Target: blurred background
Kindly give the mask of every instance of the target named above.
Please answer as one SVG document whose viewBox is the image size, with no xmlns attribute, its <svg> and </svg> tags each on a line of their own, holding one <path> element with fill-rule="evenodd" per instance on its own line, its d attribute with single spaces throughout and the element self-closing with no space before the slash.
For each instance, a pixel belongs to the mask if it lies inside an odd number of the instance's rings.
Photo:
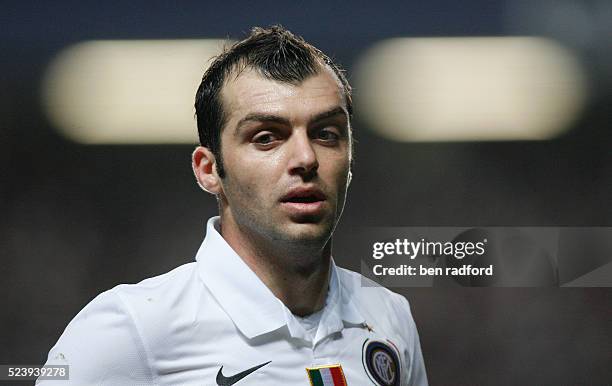
<svg viewBox="0 0 612 386">
<path fill-rule="evenodd" d="M 241 39 L 253 26 L 280 23 L 332 56 L 346 68 L 354 87 L 356 160 L 349 200 L 336 235 L 335 257 L 339 265 L 359 271 L 359 259 L 350 255 L 352 233 L 357 226 L 612 226 L 610 200 L 612 196 L 612 49 L 612 2 L 605 0 L 370 2 L 171 2 L 134 0 L 130 2 L 59 2 L 1 1 L 0 23 L 2 56 L 0 62 L 0 237 L 2 305 L 0 364 L 41 364 L 71 318 L 97 294 L 120 283 L 134 283 L 193 260 L 204 234 L 205 219 L 217 213 L 213 198 L 199 190 L 191 173 L 190 156 L 197 139 L 192 98 L 206 65 L 226 39 Z M 395 288 L 411 301 L 431 385 L 608 385 L 612 384 L 612 290 L 606 288 L 453 288 Z M 575 259 L 589 261 L 589 253 L 576 252 Z"/>
</svg>

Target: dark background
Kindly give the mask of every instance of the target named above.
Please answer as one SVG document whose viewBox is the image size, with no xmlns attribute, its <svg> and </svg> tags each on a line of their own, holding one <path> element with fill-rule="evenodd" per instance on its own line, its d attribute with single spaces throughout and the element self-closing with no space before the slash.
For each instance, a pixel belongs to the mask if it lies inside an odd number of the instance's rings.
<svg viewBox="0 0 612 386">
<path fill-rule="evenodd" d="M 534 35 L 551 37 L 578 52 L 589 77 L 590 99 L 586 109 L 569 132 L 554 140 L 535 142 L 394 143 L 377 136 L 357 116 L 354 124 L 357 160 L 349 200 L 336 236 L 335 255 L 339 265 L 359 270 L 359 262 L 346 254 L 355 225 L 405 226 L 432 225 L 465 226 L 612 226 L 610 203 L 612 192 L 612 136 L 610 132 L 612 92 L 612 61 L 609 44 L 612 33 L 612 4 L 608 1 L 538 1 L 536 5 L 516 1 L 310 2 L 173 2 L 135 0 L 128 2 L 0 2 L 0 240 L 2 304 L 0 364 L 44 363 L 48 352 L 72 317 L 97 294 L 120 283 L 134 283 L 192 260 L 203 236 L 206 219 L 217 212 L 213 198 L 197 189 L 189 164 L 192 145 L 90 146 L 77 144 L 61 137 L 44 116 L 40 100 L 40 84 L 46 66 L 59 50 L 78 41 L 96 39 L 150 39 L 224 37 L 240 38 L 254 25 L 282 24 L 333 56 L 350 71 L 358 55 L 375 42 L 388 37 Z M 612 290 L 606 288 L 421 288 L 397 290 L 409 298 L 419 331 L 431 385 L 612 385 Z"/>
</svg>

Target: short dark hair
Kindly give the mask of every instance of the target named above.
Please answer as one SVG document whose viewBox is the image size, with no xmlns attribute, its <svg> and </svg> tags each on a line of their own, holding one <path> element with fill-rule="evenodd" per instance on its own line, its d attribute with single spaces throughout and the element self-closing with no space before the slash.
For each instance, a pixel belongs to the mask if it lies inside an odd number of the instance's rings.
<svg viewBox="0 0 612 386">
<path fill-rule="evenodd" d="M 343 70 L 321 51 L 307 42 L 301 37 L 295 35 L 281 26 L 273 26 L 268 28 L 254 27 L 248 37 L 234 44 L 214 59 L 204 75 L 196 93 L 195 105 L 199 138 L 201 145 L 210 149 L 215 156 L 217 164 L 217 172 L 222 179 L 225 175 L 221 154 L 221 131 L 225 123 L 226 118 L 221 96 L 221 90 L 228 76 L 235 71 L 239 72 L 247 68 L 252 68 L 256 70 L 265 78 L 292 84 L 299 84 L 309 77 L 318 74 L 324 66 L 328 66 L 338 78 L 342 86 L 349 116 L 352 116 L 352 110 L 351 87 L 346 78 Z"/>
</svg>

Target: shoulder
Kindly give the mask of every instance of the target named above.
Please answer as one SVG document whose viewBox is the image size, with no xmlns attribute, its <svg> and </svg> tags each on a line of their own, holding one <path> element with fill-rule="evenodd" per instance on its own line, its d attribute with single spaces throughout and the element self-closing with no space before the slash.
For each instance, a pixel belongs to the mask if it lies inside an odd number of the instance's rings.
<svg viewBox="0 0 612 386">
<path fill-rule="evenodd" d="M 70 384 L 98 384 L 115 383 L 120 384 L 146 382 L 150 382 L 152 377 L 146 348 L 140 336 L 138 329 L 120 297 L 112 290 L 98 295 L 77 314 L 68 325 L 57 342 L 48 354 L 47 365 L 68 365 L 70 369 Z M 113 369 L 112 373 L 107 369 Z"/>
<path fill-rule="evenodd" d="M 189 323 L 195 319 L 204 288 L 197 272 L 197 263 L 193 262 L 178 267 L 168 273 L 147 279 L 135 284 L 122 284 L 106 292 L 121 306 L 127 317 L 129 317 L 142 340 L 147 350 L 155 351 L 160 342 L 165 341 L 166 337 L 172 334 L 169 326 L 176 326 L 180 323 Z"/>
<path fill-rule="evenodd" d="M 100 294 L 87 304 L 70 322 L 56 344 L 49 352 L 47 364 L 70 364 L 70 377 L 74 384 L 86 384 L 107 382 L 121 384 L 153 383 L 153 375 L 150 364 L 151 358 L 151 339 L 156 330 L 156 326 L 162 326 L 169 314 L 169 310 L 177 306 L 176 299 L 183 295 L 187 297 L 194 280 L 195 263 L 188 263 L 165 274 L 144 280 L 136 284 L 122 284 Z"/>
<path fill-rule="evenodd" d="M 182 265 L 164 274 L 146 279 L 136 284 L 121 284 L 106 292 L 114 295 L 131 308 L 138 308 L 140 304 L 144 304 L 154 302 L 158 303 L 162 302 L 166 299 L 173 301 L 175 297 L 183 295 L 192 288 L 197 281 L 197 277 L 196 262 L 186 264 Z"/>
<path fill-rule="evenodd" d="M 149 278 L 135 284 L 121 284 L 96 296 L 76 315 L 68 325 L 60 340 L 69 334 L 73 336 L 89 335 L 94 331 L 108 332 L 121 329 L 128 330 L 140 328 L 136 319 L 142 319 L 138 315 L 141 308 L 141 303 L 152 302 L 160 294 L 171 295 L 184 289 L 189 283 L 189 276 L 195 263 L 189 263 L 176 268 L 169 272 L 155 277 Z"/>
<path fill-rule="evenodd" d="M 374 321 L 380 326 L 386 326 L 386 330 L 395 330 L 400 326 L 409 326 L 414 329 L 414 321 L 411 312 L 409 302 L 405 297 L 390 290 L 365 277 L 358 273 L 338 267 L 337 269 L 339 281 L 342 288 L 343 296 L 349 298 L 367 320 Z"/>
<path fill-rule="evenodd" d="M 347 294 L 355 301 L 362 306 L 380 309 L 383 308 L 390 312 L 397 312 L 402 313 L 409 310 L 409 303 L 405 297 L 386 288 L 356 272 L 351 271 L 343 268 L 337 267 L 339 282 L 342 287 L 343 292 Z"/>
</svg>

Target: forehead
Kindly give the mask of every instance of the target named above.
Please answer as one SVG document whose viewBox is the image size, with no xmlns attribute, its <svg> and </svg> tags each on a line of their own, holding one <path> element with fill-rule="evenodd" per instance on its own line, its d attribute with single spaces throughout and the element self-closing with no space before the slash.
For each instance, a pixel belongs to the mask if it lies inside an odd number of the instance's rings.
<svg viewBox="0 0 612 386">
<path fill-rule="evenodd" d="M 257 113 L 276 114 L 291 119 L 306 119 L 310 116 L 340 106 L 347 110 L 342 85 L 331 69 L 323 66 L 318 73 L 297 84 L 286 83 L 263 77 L 256 69 L 248 68 L 236 75 L 230 75 L 222 88 L 221 96 L 226 117 L 226 124 L 239 119 L 250 113 L 259 112 Z"/>
</svg>

